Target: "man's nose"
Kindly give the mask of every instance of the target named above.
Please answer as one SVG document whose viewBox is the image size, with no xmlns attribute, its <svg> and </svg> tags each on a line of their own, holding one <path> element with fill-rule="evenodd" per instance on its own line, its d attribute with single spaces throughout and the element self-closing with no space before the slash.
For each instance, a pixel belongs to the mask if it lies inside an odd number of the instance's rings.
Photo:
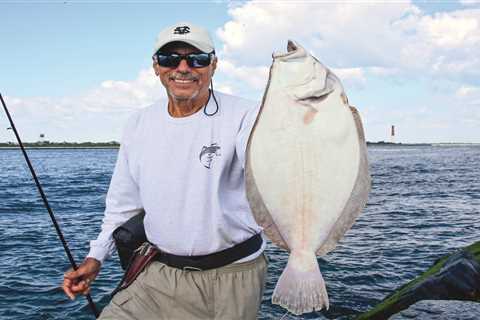
<svg viewBox="0 0 480 320">
<path fill-rule="evenodd" d="M 177 68 L 178 71 L 181 72 L 189 72 L 191 70 L 187 63 L 186 59 L 182 59 L 179 64 Z"/>
</svg>

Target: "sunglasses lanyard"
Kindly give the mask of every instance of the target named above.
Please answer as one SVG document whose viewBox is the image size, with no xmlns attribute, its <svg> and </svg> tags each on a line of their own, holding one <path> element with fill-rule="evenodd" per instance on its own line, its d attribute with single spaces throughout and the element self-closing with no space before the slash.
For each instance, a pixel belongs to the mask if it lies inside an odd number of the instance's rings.
<svg viewBox="0 0 480 320">
<path fill-rule="evenodd" d="M 219 114 L 217 115 L 219 111 L 219 106 L 213 90 L 213 87 L 209 92 L 209 98 L 203 110 L 203 111 L 206 116 L 205 118 L 207 126 L 210 127 L 210 137 L 209 146 L 214 148 L 214 155 L 220 155 L 220 142 L 221 144 L 220 133 L 221 126 L 219 123 L 220 119 Z M 206 110 L 209 105 L 210 97 L 212 97 L 215 103 L 215 107 L 214 112 L 210 113 Z M 213 105 L 210 106 L 213 107 Z"/>
<path fill-rule="evenodd" d="M 215 96 L 213 88 L 213 82 L 211 79 L 210 84 L 211 88 L 209 92 L 209 97 L 205 106 L 203 109 L 204 114 L 207 116 L 212 116 L 216 114 L 219 110 L 219 107 L 218 102 Z M 213 97 L 216 107 L 215 111 L 212 113 L 208 113 L 207 111 L 207 107 L 210 100 L 210 97 Z"/>
</svg>

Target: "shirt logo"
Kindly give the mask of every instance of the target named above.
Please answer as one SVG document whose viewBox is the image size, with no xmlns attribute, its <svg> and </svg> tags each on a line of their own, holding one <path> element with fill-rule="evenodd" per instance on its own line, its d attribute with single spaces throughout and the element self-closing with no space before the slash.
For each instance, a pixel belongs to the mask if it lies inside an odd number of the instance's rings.
<svg viewBox="0 0 480 320">
<path fill-rule="evenodd" d="M 190 33 L 190 29 L 189 26 L 179 26 L 181 27 L 176 27 L 174 30 L 174 34 L 183 34 Z"/>
<path fill-rule="evenodd" d="M 210 169 L 211 167 L 212 162 L 215 156 L 220 156 L 220 145 L 219 147 L 217 143 L 213 143 L 209 146 L 203 146 L 201 151 L 199 155 L 199 159 L 202 164 L 205 168 Z"/>
</svg>

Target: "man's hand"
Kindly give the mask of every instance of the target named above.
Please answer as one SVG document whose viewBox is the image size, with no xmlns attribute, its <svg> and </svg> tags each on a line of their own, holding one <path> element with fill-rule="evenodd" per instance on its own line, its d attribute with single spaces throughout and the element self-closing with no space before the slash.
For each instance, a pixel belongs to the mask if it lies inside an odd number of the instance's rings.
<svg viewBox="0 0 480 320">
<path fill-rule="evenodd" d="M 72 300 L 74 300 L 76 294 L 87 294 L 90 290 L 90 285 L 94 280 L 98 274 L 101 267 L 101 263 L 97 260 L 93 258 L 86 258 L 84 262 L 80 265 L 76 271 L 69 269 L 64 275 L 63 285 L 62 288 L 67 296 Z"/>
</svg>

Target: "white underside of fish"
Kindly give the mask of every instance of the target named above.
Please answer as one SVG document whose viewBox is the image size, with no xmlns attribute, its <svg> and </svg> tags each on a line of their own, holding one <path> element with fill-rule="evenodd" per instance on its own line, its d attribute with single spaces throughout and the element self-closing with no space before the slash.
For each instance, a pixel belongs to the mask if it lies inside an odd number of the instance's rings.
<svg viewBox="0 0 480 320">
<path fill-rule="evenodd" d="M 296 314 L 319 310 L 329 306 L 327 291 L 316 258 L 316 254 L 325 254 L 335 248 L 336 244 L 353 224 L 367 200 L 370 183 L 363 130 L 357 111 L 350 108 L 339 80 L 327 69 L 297 45 L 289 42 L 289 53 L 282 55 L 276 55 L 270 71 L 270 78 L 260 112 L 250 138 L 247 150 L 247 195 L 255 217 L 273 242 L 291 251 L 288 263 L 275 288 L 272 300 Z"/>
</svg>

